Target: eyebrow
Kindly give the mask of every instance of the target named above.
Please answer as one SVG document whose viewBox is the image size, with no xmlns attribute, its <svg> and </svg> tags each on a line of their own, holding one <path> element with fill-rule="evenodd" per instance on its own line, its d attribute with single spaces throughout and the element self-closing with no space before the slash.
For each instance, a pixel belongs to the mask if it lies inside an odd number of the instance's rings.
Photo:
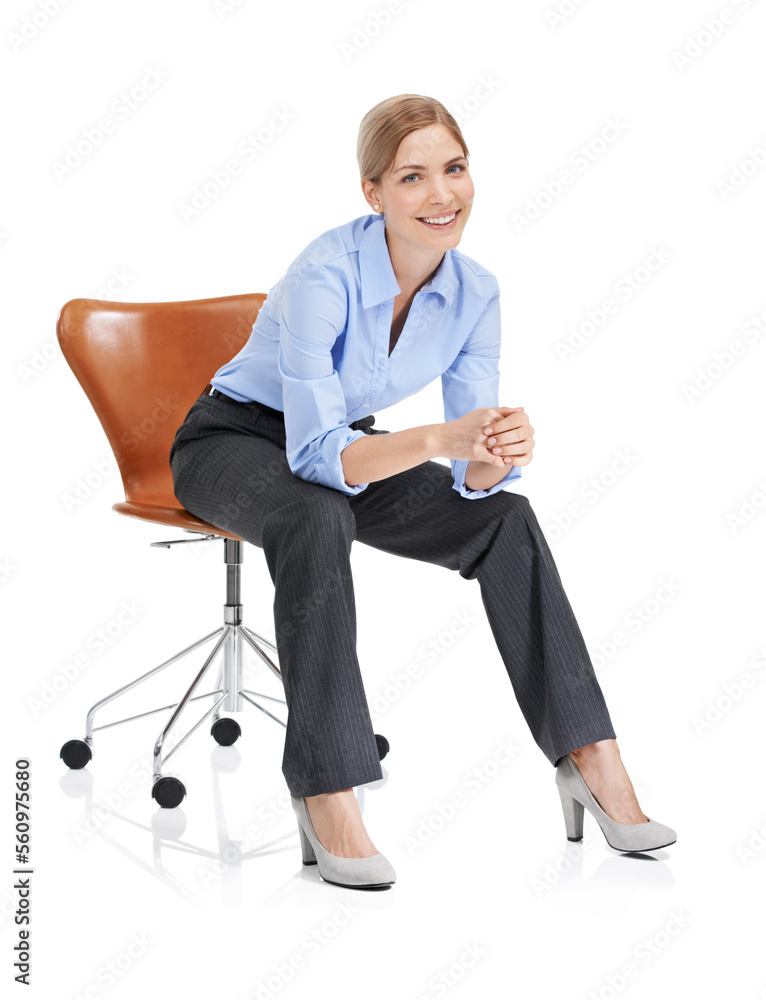
<svg viewBox="0 0 766 1000">
<path fill-rule="evenodd" d="M 395 169 L 394 173 L 404 169 L 414 169 L 423 170 L 427 169 L 425 166 L 416 164 L 408 164 Z M 443 165 L 445 166 L 449 165 L 459 160 L 468 160 L 465 156 L 461 154 L 452 158 Z"/>
</svg>

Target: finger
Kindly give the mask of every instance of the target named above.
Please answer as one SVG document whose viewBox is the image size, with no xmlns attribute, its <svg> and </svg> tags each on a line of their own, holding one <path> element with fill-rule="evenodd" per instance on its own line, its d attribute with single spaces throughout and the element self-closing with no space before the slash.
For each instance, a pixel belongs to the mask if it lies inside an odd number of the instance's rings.
<svg viewBox="0 0 766 1000">
<path fill-rule="evenodd" d="M 486 440 L 486 446 L 491 449 L 496 449 L 513 445 L 532 441 L 533 435 L 533 429 L 528 426 L 519 428 L 494 435 Z"/>
<path fill-rule="evenodd" d="M 525 439 L 520 441 L 504 445 L 498 445 L 487 449 L 491 454 L 505 456 L 511 455 L 518 456 L 530 452 L 529 440 Z"/>
<path fill-rule="evenodd" d="M 497 432 L 508 431 L 529 426 L 529 416 L 523 410 L 523 408 L 516 408 L 512 411 L 509 411 L 509 415 L 502 418 L 502 419 L 486 425 L 483 430 L 485 435 L 489 435 Z"/>
<path fill-rule="evenodd" d="M 522 407 L 495 407 L 493 408 L 501 414 L 501 418 L 504 418 L 509 415 L 518 412 L 523 412 L 524 408 Z M 489 434 L 493 432 L 493 428 L 491 424 L 484 428 L 484 433 Z"/>
</svg>

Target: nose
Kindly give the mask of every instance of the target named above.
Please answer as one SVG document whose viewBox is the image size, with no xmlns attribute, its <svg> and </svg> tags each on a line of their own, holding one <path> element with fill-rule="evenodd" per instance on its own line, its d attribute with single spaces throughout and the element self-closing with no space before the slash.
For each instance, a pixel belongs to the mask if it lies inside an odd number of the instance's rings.
<svg viewBox="0 0 766 1000">
<path fill-rule="evenodd" d="M 434 179 L 429 196 L 429 202 L 434 205 L 450 204 L 452 200 L 452 189 L 449 177 L 439 177 Z"/>
</svg>

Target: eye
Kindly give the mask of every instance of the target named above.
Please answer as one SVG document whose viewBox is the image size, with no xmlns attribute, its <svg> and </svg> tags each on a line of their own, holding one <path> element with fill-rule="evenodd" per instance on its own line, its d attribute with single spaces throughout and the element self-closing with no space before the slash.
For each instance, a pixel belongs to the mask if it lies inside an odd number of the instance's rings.
<svg viewBox="0 0 766 1000">
<path fill-rule="evenodd" d="M 454 167 L 458 174 L 463 172 L 467 169 L 464 165 L 458 164 L 451 164 L 447 169 L 451 171 Z M 418 178 L 420 175 L 416 173 L 412 173 L 402 178 L 402 183 L 409 183 L 410 178 Z"/>
</svg>

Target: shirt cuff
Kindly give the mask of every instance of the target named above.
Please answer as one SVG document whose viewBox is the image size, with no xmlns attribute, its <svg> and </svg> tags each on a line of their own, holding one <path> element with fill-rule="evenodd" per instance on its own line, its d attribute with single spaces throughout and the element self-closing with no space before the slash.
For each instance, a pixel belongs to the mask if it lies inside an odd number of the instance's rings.
<svg viewBox="0 0 766 1000">
<path fill-rule="evenodd" d="M 350 485 L 346 484 L 340 453 L 353 441 L 361 437 L 367 436 L 363 430 L 353 430 L 347 426 L 330 432 L 325 435 L 315 461 L 318 481 L 349 495 L 355 495 L 364 490 L 370 483 Z"/>
<path fill-rule="evenodd" d="M 475 490 L 469 490 L 465 484 L 465 478 L 469 462 L 465 460 L 453 460 L 451 464 L 454 482 L 452 488 L 457 491 L 463 497 L 469 499 L 477 499 L 491 495 L 499 491 L 512 482 L 520 478 L 522 473 L 521 467 L 511 466 L 505 477 L 489 489 Z"/>
</svg>

